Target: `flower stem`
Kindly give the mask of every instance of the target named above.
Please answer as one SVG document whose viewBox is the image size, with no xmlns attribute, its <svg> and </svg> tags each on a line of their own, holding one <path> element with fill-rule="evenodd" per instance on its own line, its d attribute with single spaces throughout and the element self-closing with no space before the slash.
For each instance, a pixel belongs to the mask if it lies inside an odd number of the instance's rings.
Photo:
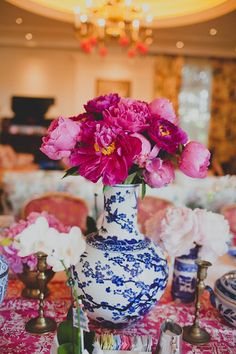
<svg viewBox="0 0 236 354">
<path fill-rule="evenodd" d="M 76 289 L 74 282 L 71 286 L 73 299 L 75 301 L 77 314 L 78 326 L 78 328 L 76 328 L 77 340 L 77 352 L 75 353 L 74 343 L 72 343 L 73 345 L 73 353 L 76 354 L 82 354 L 81 351 L 81 340 L 80 321 L 80 306 Z M 68 270 L 68 268 L 66 268 L 65 264 L 61 259 L 61 262 L 63 266 L 64 267 L 68 282 L 72 277 L 71 273 L 72 274 L 71 270 Z M 72 312 L 73 310 L 74 304 L 72 304 Z M 72 322 L 72 327 L 73 325 L 73 320 Z M 73 331 L 72 332 L 73 334 Z"/>
</svg>

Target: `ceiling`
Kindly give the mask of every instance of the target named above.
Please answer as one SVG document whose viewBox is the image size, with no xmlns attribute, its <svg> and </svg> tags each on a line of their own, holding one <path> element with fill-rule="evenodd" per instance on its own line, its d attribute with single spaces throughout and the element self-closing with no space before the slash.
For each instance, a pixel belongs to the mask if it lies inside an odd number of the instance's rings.
<svg viewBox="0 0 236 354">
<path fill-rule="evenodd" d="M 168 27 L 156 28 L 154 36 L 154 43 L 150 49 L 150 54 L 161 53 L 168 53 L 173 54 L 177 53 L 195 56 L 203 56 L 236 58 L 236 9 L 213 19 L 203 21 L 189 25 L 179 25 Z M 24 47 L 45 48 L 49 49 L 53 48 L 71 50 L 79 50 L 79 45 L 75 38 L 73 25 L 71 22 L 58 20 L 33 13 L 16 6 L 6 1 L 0 0 L 0 46 L 5 47 Z M 172 0 L 171 3 L 190 2 L 192 0 Z M 217 34 L 212 36 L 208 33 L 212 28 L 217 30 Z M 180 41 L 185 45 L 178 49 L 175 44 Z M 56 3 L 66 3 L 63 1 L 47 0 Z M 18 24 L 15 22 L 18 18 L 22 19 L 22 23 Z M 170 0 L 159 0 L 163 3 L 170 3 Z M 27 41 L 26 37 L 28 33 L 32 34 Z M 20 0 L 21 4 L 30 0 Z M 170 20 L 170 12 L 166 19 Z M 228 1 L 221 1 L 222 5 Z M 18 0 L 10 0 L 12 3 Z M 36 0 L 41 2 L 46 0 Z M 204 2 L 199 0 L 199 4 Z M 236 0 L 233 5 L 236 6 Z M 151 1 L 155 4 L 155 0 Z M 203 1 L 206 3 L 211 1 Z"/>
<path fill-rule="evenodd" d="M 236 9 L 236 0 L 156 0 L 136 0 L 131 3 L 136 5 L 134 6 L 139 6 L 145 3 L 149 5 L 150 11 L 154 17 L 154 21 L 153 25 L 156 27 L 171 27 L 179 25 L 196 23 L 205 20 L 214 18 Z M 27 10 L 39 14 L 52 18 L 70 22 L 74 22 L 74 12 L 77 6 L 83 11 L 86 7 L 86 0 L 11 0 L 7 0 L 8 2 Z M 108 0 L 93 0 L 92 3 L 95 6 L 101 6 L 101 4 L 106 3 Z"/>
</svg>

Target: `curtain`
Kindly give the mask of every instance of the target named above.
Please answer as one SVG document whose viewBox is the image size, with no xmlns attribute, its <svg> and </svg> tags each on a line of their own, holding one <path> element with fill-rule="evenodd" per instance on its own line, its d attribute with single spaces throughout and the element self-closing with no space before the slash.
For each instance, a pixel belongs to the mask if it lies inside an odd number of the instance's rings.
<svg viewBox="0 0 236 354">
<path fill-rule="evenodd" d="M 212 151 L 214 156 L 221 164 L 225 173 L 236 173 L 236 60 L 231 60 L 219 59 L 217 60 L 212 60 L 213 77 L 212 86 L 212 97 L 211 118 L 209 136 L 209 147 Z"/>
<path fill-rule="evenodd" d="M 175 56 L 171 56 L 161 55 L 156 57 L 155 62 L 154 86 L 154 98 L 162 97 L 166 97 L 172 102 L 176 112 L 178 112 L 178 97 L 181 87 L 181 82 L 183 62 L 184 62 L 183 57 Z"/>
</svg>

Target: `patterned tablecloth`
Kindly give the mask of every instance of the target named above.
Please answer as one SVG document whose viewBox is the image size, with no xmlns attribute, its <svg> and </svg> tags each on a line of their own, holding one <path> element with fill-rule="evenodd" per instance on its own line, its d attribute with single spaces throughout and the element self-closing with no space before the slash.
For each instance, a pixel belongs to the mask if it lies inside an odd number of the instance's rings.
<svg viewBox="0 0 236 354">
<path fill-rule="evenodd" d="M 49 354 L 51 345 L 54 337 L 54 333 L 42 335 L 42 336 L 28 334 L 25 330 L 25 323 L 32 317 L 36 316 L 37 312 L 37 308 L 36 301 L 19 298 L 22 287 L 21 283 L 16 280 L 10 280 L 6 299 L 0 306 L 0 354 Z M 183 354 L 236 354 L 236 330 L 225 324 L 216 311 L 209 303 L 208 295 L 205 293 L 202 300 L 201 321 L 202 326 L 206 328 L 213 338 L 209 344 L 197 347 L 183 342 Z M 159 335 L 160 324 L 168 317 L 173 319 L 181 325 L 192 324 L 194 310 L 193 306 L 187 306 L 172 301 L 168 289 L 160 302 L 140 323 L 124 329 L 126 334 L 148 334 L 152 335 L 155 346 Z M 45 302 L 46 316 L 55 317 L 58 323 L 64 319 L 70 302 L 69 297 L 69 290 L 61 281 L 55 281 L 50 284 L 51 291 L 51 295 Z M 99 334 L 103 329 L 92 326 Z"/>
</svg>

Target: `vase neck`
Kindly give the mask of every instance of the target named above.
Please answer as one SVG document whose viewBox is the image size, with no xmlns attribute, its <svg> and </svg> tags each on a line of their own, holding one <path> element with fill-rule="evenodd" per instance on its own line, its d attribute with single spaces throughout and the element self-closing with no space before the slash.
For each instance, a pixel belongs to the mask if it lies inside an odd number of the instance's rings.
<svg viewBox="0 0 236 354">
<path fill-rule="evenodd" d="M 104 192 L 104 217 L 102 227 L 99 233 L 105 237 L 108 235 L 111 236 L 115 235 L 119 236 L 119 239 L 125 239 L 144 238 L 140 233 L 138 228 L 137 221 L 137 215 L 138 197 L 139 185 L 116 185 L 111 187 L 107 187 Z"/>
</svg>

